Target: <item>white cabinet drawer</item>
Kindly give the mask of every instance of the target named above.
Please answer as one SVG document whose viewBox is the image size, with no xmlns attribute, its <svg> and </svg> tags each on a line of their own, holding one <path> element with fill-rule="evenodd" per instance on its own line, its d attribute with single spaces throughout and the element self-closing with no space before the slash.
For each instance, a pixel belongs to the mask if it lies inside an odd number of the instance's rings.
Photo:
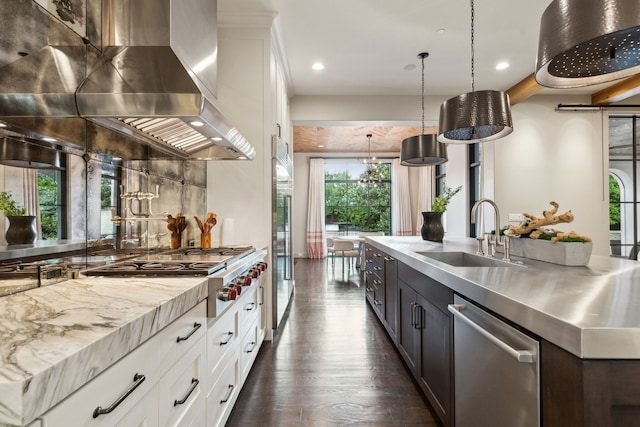
<svg viewBox="0 0 640 427">
<path fill-rule="evenodd" d="M 233 310 L 227 312 L 212 325 L 207 332 L 207 352 L 208 366 L 207 370 L 209 377 L 209 385 L 213 386 L 217 379 L 214 375 L 219 366 L 226 363 L 229 352 L 234 352 L 240 340 L 238 325 L 238 319 L 239 313 L 234 305 Z"/>
<path fill-rule="evenodd" d="M 192 345 L 205 335 L 206 329 L 206 300 L 204 300 L 179 318 L 164 329 L 158 334 L 160 341 L 161 372 L 164 373 L 181 357 L 187 352 Z"/>
<path fill-rule="evenodd" d="M 213 386 L 207 397 L 207 426 L 214 427 L 224 425 L 239 392 L 239 360 L 234 352 L 234 357 L 223 367 L 219 371 L 220 374 L 218 380 Z"/>
<path fill-rule="evenodd" d="M 259 305 L 257 287 L 252 285 L 251 287 L 248 287 L 243 291 L 238 310 L 239 310 L 239 327 L 242 332 L 257 319 L 261 306 Z"/>
<path fill-rule="evenodd" d="M 204 406 L 206 389 L 206 337 L 202 336 L 160 380 L 159 391 L 159 414 L 162 426 L 189 426 L 195 417 L 205 417 L 205 410 Z"/>
<path fill-rule="evenodd" d="M 245 379 L 259 350 L 261 343 L 261 333 L 258 319 L 256 318 L 253 324 L 252 323 L 242 340 L 240 351 L 241 351 L 240 358 L 240 373 L 242 381 Z"/>
<path fill-rule="evenodd" d="M 157 390 L 155 386 L 160 377 L 159 370 L 158 343 L 153 336 L 152 338 L 99 375 L 42 416 L 43 427 L 102 426 L 137 425 L 129 422 L 127 415 L 139 406 L 143 400 L 149 399 L 153 400 L 153 412 L 155 417 L 149 414 L 150 418 L 155 418 L 155 423 L 148 426 L 157 425 Z M 133 414 L 139 419 L 141 414 Z M 109 413 L 98 414 L 105 411 Z"/>
</svg>

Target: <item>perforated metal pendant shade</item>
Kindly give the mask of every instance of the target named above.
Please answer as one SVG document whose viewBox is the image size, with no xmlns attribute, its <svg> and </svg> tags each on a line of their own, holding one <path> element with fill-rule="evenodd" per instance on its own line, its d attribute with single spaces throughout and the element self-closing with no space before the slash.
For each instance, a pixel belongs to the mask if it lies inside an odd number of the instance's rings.
<svg viewBox="0 0 640 427">
<path fill-rule="evenodd" d="M 640 73 L 640 0 L 554 0 L 543 13 L 541 21 L 538 54 L 536 64 L 536 81 L 543 86 L 558 88 L 569 88 L 586 86 L 614 80 Z"/>
<path fill-rule="evenodd" d="M 450 99 L 442 103 L 439 118 L 439 131 L 438 140 L 444 143 L 462 143 L 469 144 L 501 138 L 511 133 L 513 129 L 511 113 L 508 95 L 504 92 L 492 90 L 485 90 L 466 93 Z"/>
<path fill-rule="evenodd" d="M 405 166 L 431 166 L 441 164 L 447 162 L 447 155 L 446 146 L 438 141 L 435 135 L 429 134 L 423 134 L 407 138 L 402 141 L 401 154 L 401 164 Z"/>
</svg>

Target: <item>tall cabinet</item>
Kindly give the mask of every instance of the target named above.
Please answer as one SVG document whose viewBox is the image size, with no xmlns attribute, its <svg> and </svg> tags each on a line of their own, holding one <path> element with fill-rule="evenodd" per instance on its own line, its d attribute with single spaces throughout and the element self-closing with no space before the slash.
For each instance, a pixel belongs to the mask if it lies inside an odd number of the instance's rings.
<svg viewBox="0 0 640 427">
<path fill-rule="evenodd" d="M 275 14 L 226 15 L 220 10 L 218 18 L 218 100 L 225 114 L 255 147 L 257 155 L 253 161 L 239 161 L 209 162 L 207 168 L 207 211 L 217 212 L 219 224 L 213 229 L 212 240 L 220 241 L 223 234 L 227 240 L 223 244 L 250 244 L 258 248 L 271 247 L 272 231 L 272 157 L 271 146 L 272 136 L 280 133 L 282 140 L 292 146 L 292 128 L 289 115 L 288 83 L 285 64 L 274 23 Z M 270 322 L 273 305 L 267 298 L 267 317 Z M 271 278 L 264 295 L 272 295 Z M 270 249 L 268 262 L 273 266 L 275 261 Z M 272 334 L 268 333 L 267 339 L 271 339 Z M 272 324 L 267 328 L 271 332 Z"/>
</svg>

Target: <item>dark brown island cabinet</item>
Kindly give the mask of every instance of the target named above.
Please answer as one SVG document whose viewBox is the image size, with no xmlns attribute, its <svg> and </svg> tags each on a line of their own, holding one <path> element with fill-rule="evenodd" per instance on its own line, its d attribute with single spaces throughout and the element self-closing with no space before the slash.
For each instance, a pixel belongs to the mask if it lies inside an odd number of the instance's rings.
<svg viewBox="0 0 640 427">
<path fill-rule="evenodd" d="M 453 346 L 454 320 L 447 307 L 453 303 L 454 292 L 445 285 L 406 265 L 368 242 L 365 247 L 365 267 L 363 271 L 367 300 L 398 350 L 407 368 L 425 395 L 434 414 L 444 427 L 455 426 Z M 609 427 L 640 426 L 640 360 L 583 360 L 540 337 L 540 420 L 543 427 Z M 502 319 L 518 329 L 524 329 L 505 318 Z"/>
</svg>

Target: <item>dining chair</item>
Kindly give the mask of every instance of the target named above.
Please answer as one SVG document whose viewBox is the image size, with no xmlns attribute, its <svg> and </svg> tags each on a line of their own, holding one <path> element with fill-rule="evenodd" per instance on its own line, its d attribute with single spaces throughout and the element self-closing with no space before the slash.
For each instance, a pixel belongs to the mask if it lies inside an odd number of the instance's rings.
<svg viewBox="0 0 640 427">
<path fill-rule="evenodd" d="M 335 260 L 335 256 L 334 239 L 332 238 L 326 238 L 327 247 L 327 251 L 328 255 L 330 255 L 332 259 L 332 265 L 334 264 Z"/>
<path fill-rule="evenodd" d="M 345 258 L 349 258 L 349 268 L 351 268 L 351 259 L 359 257 L 359 251 L 354 249 L 354 245 L 353 241 L 337 239 L 334 239 L 334 253 L 342 257 L 342 266 L 344 272 L 345 262 Z"/>
</svg>

